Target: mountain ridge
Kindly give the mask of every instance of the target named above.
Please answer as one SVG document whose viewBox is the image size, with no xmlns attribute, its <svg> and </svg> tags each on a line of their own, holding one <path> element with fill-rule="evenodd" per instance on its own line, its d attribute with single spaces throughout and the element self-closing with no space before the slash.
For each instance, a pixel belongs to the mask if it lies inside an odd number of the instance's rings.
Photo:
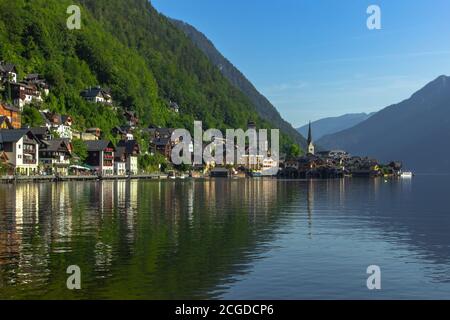
<svg viewBox="0 0 450 320">
<path fill-rule="evenodd" d="M 367 120 L 370 117 L 376 113 L 374 112 L 372 113 L 353 113 L 345 114 L 340 116 L 323 118 L 312 122 L 311 123 L 315 140 L 319 140 L 321 138 L 326 135 L 332 134 L 352 127 L 363 121 Z M 307 124 L 297 129 L 303 136 L 307 135 L 309 124 Z"/>
<path fill-rule="evenodd" d="M 325 136 L 316 142 L 327 149 L 343 149 L 355 155 L 366 155 L 378 158 L 383 161 L 396 160 L 402 160 L 406 167 L 423 173 L 450 173 L 450 151 L 445 148 L 450 138 L 450 77 L 442 75 L 427 84 L 406 99 L 396 104 L 391 105 L 381 110 L 371 117 L 355 126 L 332 135 Z"/>
</svg>

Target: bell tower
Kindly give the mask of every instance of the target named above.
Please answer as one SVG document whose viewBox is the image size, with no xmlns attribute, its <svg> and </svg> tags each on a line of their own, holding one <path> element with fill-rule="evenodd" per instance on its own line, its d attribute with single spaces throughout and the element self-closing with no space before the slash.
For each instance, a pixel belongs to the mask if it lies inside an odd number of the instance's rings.
<svg viewBox="0 0 450 320">
<path fill-rule="evenodd" d="M 315 153 L 315 147 L 313 143 L 312 136 L 311 122 L 309 122 L 308 138 L 307 141 L 308 154 L 310 154 L 314 155 Z"/>
</svg>

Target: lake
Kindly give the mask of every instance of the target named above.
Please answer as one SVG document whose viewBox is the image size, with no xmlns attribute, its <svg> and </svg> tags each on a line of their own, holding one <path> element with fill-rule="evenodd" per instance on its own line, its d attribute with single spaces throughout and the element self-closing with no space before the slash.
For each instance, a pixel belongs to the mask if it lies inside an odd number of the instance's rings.
<svg viewBox="0 0 450 320">
<path fill-rule="evenodd" d="M 417 176 L 412 179 L 350 179 L 314 181 L 296 181 L 269 179 L 226 179 L 171 181 L 122 181 L 0 184 L 0 299 L 281 299 L 450 299 L 450 194 L 447 176 Z M 71 265 L 80 266 L 82 289 L 71 291 L 66 288 L 67 268 Z M 368 290 L 366 269 L 370 264 L 381 267 L 381 290 Z"/>
</svg>

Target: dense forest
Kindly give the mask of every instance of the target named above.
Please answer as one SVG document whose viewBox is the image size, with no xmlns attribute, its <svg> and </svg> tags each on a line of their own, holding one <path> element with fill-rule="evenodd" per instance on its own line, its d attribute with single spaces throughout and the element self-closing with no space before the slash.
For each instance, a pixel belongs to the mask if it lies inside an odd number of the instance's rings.
<svg viewBox="0 0 450 320">
<path fill-rule="evenodd" d="M 150 125 L 192 128 L 194 119 L 203 120 L 204 127 L 227 128 L 245 128 L 248 121 L 255 121 L 259 127 L 270 128 L 271 124 L 260 117 L 251 102 L 222 76 L 220 72 L 194 44 L 164 16 L 159 14 L 147 0 L 14 0 L 0 0 L 0 59 L 17 64 L 20 79 L 28 73 L 41 73 L 51 85 L 51 93 L 46 99 L 44 107 L 53 111 L 72 115 L 77 128 L 81 129 L 94 126 L 99 127 L 105 132 L 110 132 L 113 127 L 123 122 L 120 110 L 124 108 L 136 111 L 143 127 Z M 106 106 L 96 105 L 84 101 L 80 96 L 81 91 L 96 84 L 110 89 L 114 100 L 119 107 L 116 111 Z M 68 6 L 78 4 L 81 8 L 81 30 L 69 30 L 66 25 Z M 282 145 L 285 151 L 292 150 L 292 139 L 282 134 Z M 172 112 L 168 106 L 170 101 L 175 101 L 180 107 L 180 113 Z"/>
</svg>

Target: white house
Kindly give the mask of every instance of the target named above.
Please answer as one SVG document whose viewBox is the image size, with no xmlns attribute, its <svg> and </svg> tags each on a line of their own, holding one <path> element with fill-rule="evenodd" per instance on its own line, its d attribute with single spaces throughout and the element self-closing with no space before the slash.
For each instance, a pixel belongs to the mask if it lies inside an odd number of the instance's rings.
<svg viewBox="0 0 450 320">
<path fill-rule="evenodd" d="M 14 169 L 15 173 L 23 175 L 31 175 L 38 174 L 39 152 L 39 142 L 38 140 L 29 129 L 17 129 L 13 130 L 3 129 L 0 132 L 0 150 L 7 156 L 8 162 Z"/>
<path fill-rule="evenodd" d="M 87 101 L 97 103 L 107 104 L 111 104 L 113 103 L 111 93 L 110 95 L 109 91 L 98 86 L 96 87 L 91 88 L 84 90 L 81 94 L 81 96 Z"/>
</svg>

